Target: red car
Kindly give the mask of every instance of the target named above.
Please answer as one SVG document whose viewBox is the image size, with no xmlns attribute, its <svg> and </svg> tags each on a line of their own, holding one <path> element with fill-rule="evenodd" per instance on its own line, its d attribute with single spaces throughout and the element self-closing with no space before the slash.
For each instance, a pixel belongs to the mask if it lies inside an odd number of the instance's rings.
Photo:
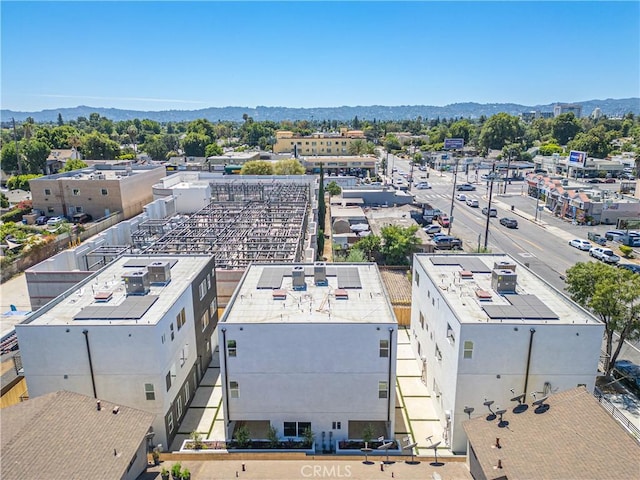
<svg viewBox="0 0 640 480">
<path fill-rule="evenodd" d="M 607 178 L 601 181 L 604 183 L 614 183 L 616 182 L 615 178 Z"/>
</svg>

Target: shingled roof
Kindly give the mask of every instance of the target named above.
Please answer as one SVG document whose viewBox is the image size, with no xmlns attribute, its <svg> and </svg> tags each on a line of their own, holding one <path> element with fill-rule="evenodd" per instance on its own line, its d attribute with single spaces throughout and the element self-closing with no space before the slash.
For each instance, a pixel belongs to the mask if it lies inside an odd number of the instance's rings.
<svg viewBox="0 0 640 480">
<path fill-rule="evenodd" d="M 117 479 L 123 477 L 150 428 L 155 415 L 128 407 L 120 406 L 117 413 L 113 413 L 115 405 L 101 400 L 101 410 L 97 411 L 95 399 L 73 392 L 59 391 L 30 399 L 22 403 L 3 409 L 0 418 L 0 447 L 2 454 L 2 480 L 53 478 L 82 479 Z"/>
<path fill-rule="evenodd" d="M 487 479 L 637 479 L 640 472 L 640 444 L 599 403 L 583 386 L 549 396 L 545 403 L 550 407 L 541 410 L 531 405 L 525 412 L 517 414 L 509 410 L 502 417 L 509 425 L 498 426 L 499 418 L 489 421 L 483 416 L 466 421 L 463 425 L 470 443 L 469 451 L 471 466 L 475 463 L 473 455 L 477 458 L 477 463 Z M 495 446 L 498 438 L 500 447 Z M 500 460 L 501 468 L 497 468 Z"/>
</svg>

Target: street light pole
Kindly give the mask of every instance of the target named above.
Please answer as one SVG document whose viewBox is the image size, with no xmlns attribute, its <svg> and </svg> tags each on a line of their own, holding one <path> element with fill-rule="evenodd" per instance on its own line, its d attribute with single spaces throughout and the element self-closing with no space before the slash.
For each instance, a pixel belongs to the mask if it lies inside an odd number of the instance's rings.
<svg viewBox="0 0 640 480">
<path fill-rule="evenodd" d="M 539 205 L 540 197 L 540 182 L 538 182 L 536 188 L 536 198 L 535 217 L 535 221 L 537 224 L 538 218 Z"/>
<path fill-rule="evenodd" d="M 456 156 L 453 185 L 453 191 L 451 199 L 451 203 L 449 219 L 449 223 L 448 230 L 447 234 L 450 235 L 453 218 L 454 204 L 455 195 L 457 179 L 458 168 L 459 158 L 456 151 L 453 152 Z"/>
</svg>

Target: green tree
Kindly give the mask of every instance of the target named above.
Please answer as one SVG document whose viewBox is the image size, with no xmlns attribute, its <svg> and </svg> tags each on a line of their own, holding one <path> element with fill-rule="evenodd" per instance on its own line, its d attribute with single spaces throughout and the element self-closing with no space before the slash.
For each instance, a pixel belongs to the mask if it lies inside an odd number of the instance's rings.
<svg viewBox="0 0 640 480">
<path fill-rule="evenodd" d="M 305 169 L 299 161 L 295 159 L 285 159 L 277 161 L 273 167 L 274 174 L 279 175 L 302 175 L 305 173 Z"/>
<path fill-rule="evenodd" d="M 209 144 L 205 147 L 205 156 L 208 157 L 215 156 L 219 156 L 223 154 L 223 150 L 221 146 L 214 142 Z"/>
<path fill-rule="evenodd" d="M 365 257 L 366 261 L 373 261 L 376 256 L 380 253 L 381 243 L 382 245 L 382 240 L 378 235 L 370 234 L 360 239 L 353 245 L 352 249 L 362 251 Z"/>
<path fill-rule="evenodd" d="M 251 440 L 251 434 L 247 426 L 243 424 L 236 428 L 233 438 L 234 438 L 239 448 L 244 448 L 248 446 Z"/>
<path fill-rule="evenodd" d="M 578 134 L 581 130 L 580 124 L 573 113 L 564 113 L 553 119 L 551 125 L 553 137 L 557 140 L 560 145 L 565 145 Z"/>
<path fill-rule="evenodd" d="M 186 134 L 186 135 L 182 141 L 182 147 L 184 151 L 187 156 L 201 157 L 205 156 L 206 145 L 211 144 L 211 138 L 208 136 L 201 133 L 190 132 Z"/>
<path fill-rule="evenodd" d="M 11 173 L 18 170 L 18 158 L 16 152 L 16 147 L 15 142 L 11 141 L 3 145 L 0 154 L 0 162 L 2 166 L 2 170 L 7 173 Z"/>
<path fill-rule="evenodd" d="M 70 159 L 72 160 L 68 160 L 60 171 L 62 172 L 66 172 L 70 171 L 77 170 L 88 167 L 87 163 L 79 159 Z"/>
<path fill-rule="evenodd" d="M 449 133 L 452 138 L 463 138 L 465 145 L 468 145 L 473 137 L 475 128 L 468 120 L 460 120 L 452 124 L 449 129 Z"/>
<path fill-rule="evenodd" d="M 402 147 L 400 143 L 398 138 L 395 135 L 391 134 L 387 134 L 385 138 L 384 145 L 385 149 L 390 152 L 398 151 L 402 149 Z"/>
<path fill-rule="evenodd" d="M 4 193 L 0 192 L 0 208 L 7 208 L 9 207 L 9 203 L 8 198 Z"/>
<path fill-rule="evenodd" d="M 413 253 L 418 243 L 418 239 L 416 233 L 418 229 L 417 224 L 410 227 L 402 227 L 395 225 L 387 225 L 381 229 L 382 242 L 382 253 L 385 259 L 385 263 L 391 265 L 404 265 L 408 264 L 408 256 Z"/>
<path fill-rule="evenodd" d="M 240 173 L 242 175 L 273 175 L 273 166 L 270 162 L 262 160 L 253 160 L 245 163 L 242 167 Z"/>
<path fill-rule="evenodd" d="M 145 152 L 154 160 L 161 161 L 166 159 L 167 154 L 170 150 L 162 135 L 152 135 L 154 136 L 147 137 L 145 143 L 141 146 L 141 150 Z"/>
<path fill-rule="evenodd" d="M 18 175 L 7 178 L 7 188 L 10 190 L 19 189 L 27 191 L 30 191 L 30 185 L 29 181 L 37 178 L 42 177 L 42 174 L 26 174 L 22 175 Z"/>
<path fill-rule="evenodd" d="M 61 113 L 58 113 L 57 119 L 57 123 L 59 127 L 60 126 L 64 125 L 63 117 L 62 117 Z"/>
<path fill-rule="evenodd" d="M 518 117 L 512 116 L 506 113 L 502 112 L 489 118 L 484 124 L 480 132 L 479 143 L 483 149 L 502 149 L 507 143 L 518 143 L 518 139 L 522 137 L 524 133 L 524 128 Z"/>
<path fill-rule="evenodd" d="M 110 139 L 108 135 L 94 131 L 88 134 L 87 134 L 82 137 L 80 150 L 84 158 L 94 160 L 113 160 L 120 152 L 119 144 Z"/>
<path fill-rule="evenodd" d="M 326 187 L 326 191 L 332 196 L 336 196 L 340 194 L 342 190 L 340 186 L 334 181 L 331 181 Z"/>
<path fill-rule="evenodd" d="M 46 161 L 51 151 L 49 147 L 45 142 L 38 140 L 33 140 L 23 145 L 23 151 L 26 158 L 27 170 L 31 173 L 45 173 Z"/>
<path fill-rule="evenodd" d="M 637 340 L 640 336 L 640 275 L 625 269 L 621 269 L 599 262 L 579 262 L 567 270 L 566 280 L 567 284 L 567 289 L 572 299 L 598 317 L 605 327 L 605 350 L 607 357 L 605 372 L 609 376 L 625 340 Z M 613 345 L 615 332 L 619 335 L 617 346 L 614 351 Z"/>
<path fill-rule="evenodd" d="M 561 154 L 565 150 L 560 145 L 552 143 L 548 143 L 540 146 L 538 150 L 538 154 L 545 156 L 550 156 L 555 153 Z"/>
<path fill-rule="evenodd" d="M 366 151 L 366 141 L 361 139 L 356 139 L 358 140 L 355 140 L 349 144 L 348 151 L 349 155 L 363 155 Z"/>
</svg>

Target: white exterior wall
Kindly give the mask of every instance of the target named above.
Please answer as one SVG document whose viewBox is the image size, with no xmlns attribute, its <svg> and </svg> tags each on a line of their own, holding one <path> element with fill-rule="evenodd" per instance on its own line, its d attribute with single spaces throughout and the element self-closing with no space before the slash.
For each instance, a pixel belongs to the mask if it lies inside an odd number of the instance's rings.
<svg viewBox="0 0 640 480">
<path fill-rule="evenodd" d="M 210 203 L 211 199 L 211 189 L 210 184 L 187 184 L 182 187 L 177 187 L 172 189 L 172 194 L 175 199 L 176 207 L 176 212 L 180 214 L 192 214 L 200 210 Z"/>
<path fill-rule="evenodd" d="M 532 348 L 526 401 L 530 404 L 534 399 L 530 392 L 545 392 L 545 382 L 550 392 L 563 391 L 583 383 L 590 392 L 594 388 L 605 325 L 595 322 L 570 324 L 565 320 L 505 322 L 460 322 L 441 294 L 440 288 L 435 286 L 420 265 L 416 261 L 414 265 L 419 277 L 419 287 L 413 279 L 411 331 L 412 345 L 417 358 L 422 357 L 426 362 L 426 385 L 431 393 L 434 406 L 444 429 L 446 425 L 445 411 L 450 411 L 452 424 L 450 443 L 452 450 L 458 453 L 466 452 L 467 440 L 461 423 L 469 418 L 463 411 L 466 406 L 476 408 L 471 416 L 486 416 L 490 412 L 483 404 L 485 399 L 494 401 L 492 409 L 506 408 L 505 421 L 517 402 L 510 402 L 511 398 L 524 392 L 524 386 L 531 328 L 535 329 Z M 463 359 L 464 341 L 473 341 L 472 359 Z M 443 359 L 438 361 L 435 355 L 436 343 Z M 448 324 L 451 328 L 455 342 L 447 337 Z M 420 311 L 424 316 L 425 329 L 420 324 Z M 441 393 L 439 397 L 434 390 L 434 381 Z"/>
<path fill-rule="evenodd" d="M 285 421 L 310 422 L 317 439 L 323 431 L 332 431 L 332 422 L 341 421 L 342 429 L 333 431 L 335 441 L 348 438 L 348 420 L 388 421 L 387 415 L 390 410 L 390 433 L 394 432 L 395 406 L 395 378 L 397 339 L 397 326 L 393 324 L 341 324 L 323 323 L 301 324 L 297 323 L 241 324 L 235 322 L 219 324 L 219 339 L 221 347 L 221 369 L 226 420 L 269 420 L 282 436 Z M 379 357 L 379 340 L 389 340 L 389 328 L 393 329 L 391 359 Z M 237 340 L 237 356 L 224 358 L 223 338 L 226 327 L 226 340 Z M 390 399 L 378 399 L 378 381 L 389 382 L 389 366 L 391 362 Z M 230 398 L 227 405 L 227 381 L 239 382 L 239 398 Z"/>
<path fill-rule="evenodd" d="M 164 422 L 164 417 L 196 359 L 195 336 L 191 290 L 187 288 L 163 318 L 154 325 L 139 324 L 115 325 L 81 325 L 78 320 L 68 325 L 16 325 L 25 375 L 30 398 L 60 390 L 73 391 L 93 397 L 93 392 L 84 330 L 88 331 L 97 398 L 157 414 L 153 426 L 155 433 L 154 442 L 168 446 Z M 184 306 L 187 323 L 178 332 L 175 322 L 176 315 Z M 165 377 L 173 365 L 176 372 L 170 391 L 166 391 Z M 146 400 L 145 383 L 154 383 L 155 400 Z M 187 344 L 191 345 L 185 361 L 181 368 L 182 349 Z M 176 340 L 171 341 L 169 325 L 173 321 Z M 177 429 L 177 418 L 173 422 Z M 165 343 L 161 341 L 165 333 Z"/>
</svg>

